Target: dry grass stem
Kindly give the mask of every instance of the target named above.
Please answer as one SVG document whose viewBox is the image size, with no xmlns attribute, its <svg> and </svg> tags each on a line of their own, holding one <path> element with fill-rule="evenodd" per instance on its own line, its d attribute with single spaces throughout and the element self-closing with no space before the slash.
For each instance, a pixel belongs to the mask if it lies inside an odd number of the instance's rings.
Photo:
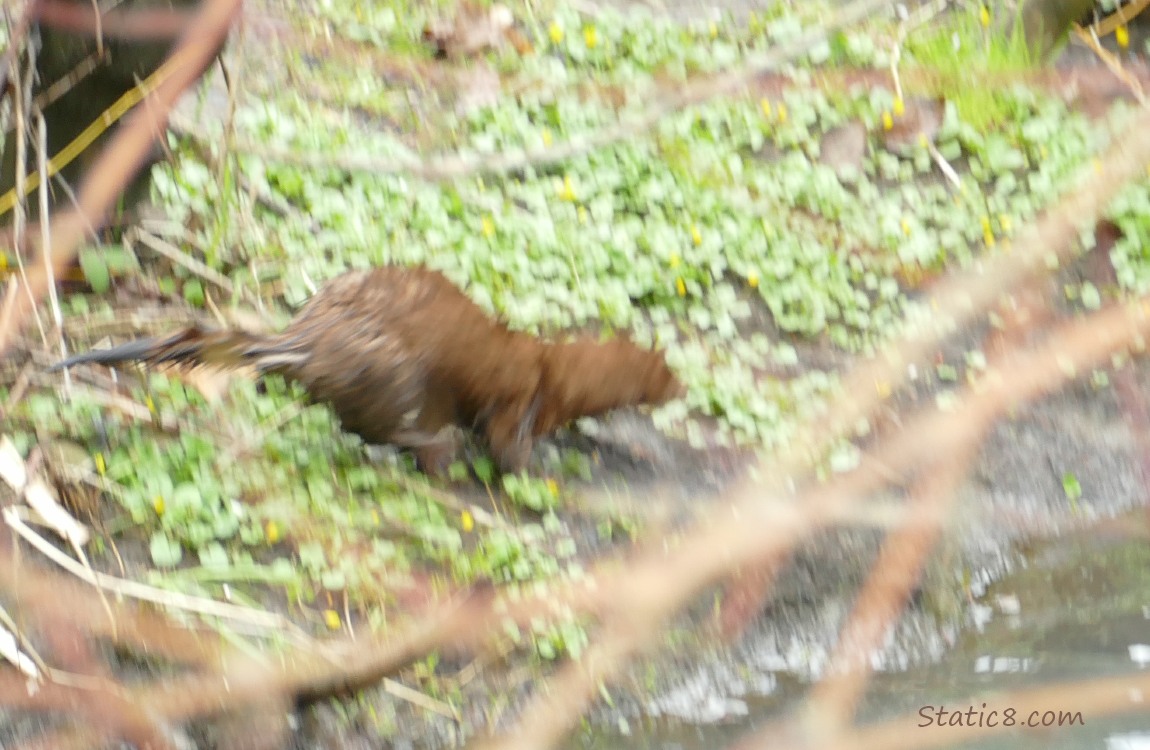
<svg viewBox="0 0 1150 750">
<path fill-rule="evenodd" d="M 1120 26 L 1125 25 L 1131 21 L 1150 5 L 1150 0 L 1134 0 L 1128 3 L 1119 5 L 1114 12 L 1089 27 L 1093 34 L 1100 38 L 1113 33 Z"/>
<path fill-rule="evenodd" d="M 1085 46 L 1089 47 L 1114 75 L 1126 85 L 1135 99 L 1139 104 L 1146 105 L 1146 99 L 1141 84 L 1136 77 L 1127 72 L 1118 57 L 1102 46 L 1093 27 L 1083 28 L 1077 25 L 1073 30 L 1077 37 Z"/>
<path fill-rule="evenodd" d="M 174 245 L 142 229 L 135 228 L 129 231 L 130 237 L 125 237 L 125 243 L 130 245 L 133 240 L 137 240 L 146 246 L 169 260 L 208 282 L 220 288 L 230 295 L 235 294 L 235 287 L 231 280 L 211 267 L 184 252 Z"/>
<path fill-rule="evenodd" d="M 304 638 L 293 623 L 279 615 L 238 605 L 167 591 L 129 580 L 122 579 L 89 569 L 80 563 L 66 556 L 28 526 L 16 507 L 8 507 L 0 511 L 6 523 L 22 538 L 58 566 L 85 582 L 116 594 L 154 603 L 167 607 L 213 617 L 236 620 L 257 627 L 287 634 L 295 633 Z"/>
</svg>

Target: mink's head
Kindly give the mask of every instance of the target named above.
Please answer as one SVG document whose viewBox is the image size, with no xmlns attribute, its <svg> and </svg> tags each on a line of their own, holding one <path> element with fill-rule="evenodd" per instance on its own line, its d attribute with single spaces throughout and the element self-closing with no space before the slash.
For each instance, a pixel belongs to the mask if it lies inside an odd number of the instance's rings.
<svg viewBox="0 0 1150 750">
<path fill-rule="evenodd" d="M 548 346 L 544 351 L 542 362 L 541 400 L 533 435 L 544 434 L 571 420 L 587 416 L 595 416 L 616 408 L 646 404 L 658 405 L 683 395 L 684 390 L 660 352 L 644 349 L 625 339 L 616 339 L 604 342 L 585 338 L 570 342 Z"/>
<path fill-rule="evenodd" d="M 671 368 L 667 365 L 664 352 L 640 348 L 626 339 L 618 339 L 602 345 L 614 353 L 616 376 L 619 380 L 619 397 L 622 403 L 660 405 L 685 395 L 685 389 Z"/>
<path fill-rule="evenodd" d="M 675 374 L 667 364 L 663 353 L 659 351 L 645 352 L 645 366 L 641 373 L 642 393 L 641 402 L 656 405 L 663 404 L 669 401 L 685 396 L 686 390 Z"/>
</svg>

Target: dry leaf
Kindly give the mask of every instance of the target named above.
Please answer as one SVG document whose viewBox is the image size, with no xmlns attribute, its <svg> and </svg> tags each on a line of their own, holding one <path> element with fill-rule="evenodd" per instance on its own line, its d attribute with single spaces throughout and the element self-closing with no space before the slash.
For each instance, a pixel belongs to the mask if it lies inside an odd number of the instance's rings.
<svg viewBox="0 0 1150 750">
<path fill-rule="evenodd" d="M 945 114 L 945 99 L 935 99 L 912 98 L 905 101 L 905 112 L 893 119 L 891 130 L 881 130 L 881 137 L 886 147 L 897 154 L 914 148 L 923 141 L 933 143 L 942 124 Z"/>
<path fill-rule="evenodd" d="M 29 678 L 39 681 L 40 673 L 34 661 L 19 649 L 15 636 L 0 624 L 0 655 L 14 665 Z"/>
<path fill-rule="evenodd" d="M 854 121 L 832 129 L 824 135 L 820 145 L 819 162 L 830 167 L 841 176 L 846 173 L 860 174 L 866 153 L 867 139 L 866 129 L 862 123 Z"/>
<path fill-rule="evenodd" d="M 34 479 L 25 490 L 24 497 L 25 501 L 40 517 L 45 524 L 76 547 L 82 547 L 90 539 L 90 533 L 86 527 L 70 515 L 66 509 L 57 501 L 45 482 L 39 479 Z"/>
<path fill-rule="evenodd" d="M 14 491 L 18 494 L 22 492 L 27 482 L 27 470 L 23 460 L 9 436 L 0 437 L 0 478 Z"/>
<path fill-rule="evenodd" d="M 487 9 L 468 2 L 459 4 L 455 18 L 439 20 L 428 25 L 424 31 L 424 38 L 435 45 L 438 54 L 451 60 L 457 60 L 478 55 L 487 50 L 498 48 L 506 41 L 514 20 L 511 10 L 501 4 L 496 4 Z"/>
</svg>

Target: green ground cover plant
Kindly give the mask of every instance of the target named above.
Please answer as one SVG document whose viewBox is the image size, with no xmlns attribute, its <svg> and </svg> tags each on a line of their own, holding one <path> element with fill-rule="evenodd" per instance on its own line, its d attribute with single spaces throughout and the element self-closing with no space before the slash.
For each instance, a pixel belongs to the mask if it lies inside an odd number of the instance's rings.
<svg viewBox="0 0 1150 750">
<path fill-rule="evenodd" d="M 654 414 L 657 427 L 700 446 L 709 438 L 766 450 L 787 440 L 794 421 L 816 414 L 836 382 L 832 367 L 808 365 L 803 353 L 820 347 L 845 355 L 867 352 L 927 305 L 915 280 L 1008 248 L 1011 232 L 1053 200 L 1099 145 L 1101 128 L 1044 90 L 1019 84 L 986 89 L 978 78 L 1026 70 L 1025 54 L 983 22 L 977 8 L 961 9 L 905 33 L 902 67 L 919 73 L 913 96 L 947 101 L 930 153 L 926 140 L 897 151 L 885 148 L 882 133 L 907 105 L 882 78 L 897 34 L 886 20 L 833 37 L 780 73 L 783 90 L 715 100 L 670 116 L 649 131 L 553 164 L 432 183 L 404 172 L 338 166 L 347 153 L 381 162 L 443 152 L 478 158 L 550 147 L 613 126 L 680 82 L 733 66 L 800 33 L 826 10 L 780 2 L 767 13 L 681 25 L 649 14 L 605 9 L 593 16 L 550 4 L 517 11 L 530 51 L 505 47 L 455 67 L 491 66 L 502 81 L 490 103 L 458 109 L 439 89 L 410 80 L 391 84 L 373 67 L 401 60 L 430 69 L 440 65 L 420 36 L 426 23 L 452 6 L 327 0 L 315 5 L 319 24 L 353 44 L 359 67 L 299 50 L 280 50 L 293 87 L 252 62 L 228 121 L 170 137 L 173 158 L 154 171 L 155 199 L 168 218 L 166 240 L 228 282 L 228 289 L 183 266 L 114 245 L 89 248 L 81 264 L 93 293 L 66 300 L 66 315 L 92 324 L 117 319 L 106 292 L 124 276 L 149 275 L 161 297 L 202 309 L 239 304 L 281 321 L 324 280 L 352 267 L 422 263 L 442 270 L 484 308 L 521 330 L 550 335 L 585 328 L 664 347 L 690 393 Z M 304 608 L 336 612 L 332 597 L 345 595 L 376 624 L 414 577 L 431 589 L 486 579 L 507 587 L 582 574 L 586 547 L 564 498 L 592 473 L 593 458 L 574 451 L 549 454 L 531 474 L 498 477 L 486 459 L 462 461 L 451 472 L 455 485 L 422 478 L 402 456 L 369 456 L 358 439 L 342 434 L 330 412 L 273 377 L 260 388 L 245 378 L 232 379 L 222 408 L 177 376 L 154 374 L 127 383 L 128 397 L 149 408 L 150 422 L 122 416 L 79 390 L 66 399 L 47 391 L 30 394 L 21 405 L 20 446 L 47 438 L 79 442 L 92 458 L 104 495 L 116 503 L 108 529 L 114 540 L 147 548 L 154 583 L 218 597 L 223 586 L 273 589 Z M 1121 284 L 1146 290 L 1149 189 L 1144 186 L 1112 209 L 1124 236 L 1113 255 Z M 826 134 L 852 123 L 866 128 L 866 149 L 844 172 L 819 160 Z M 541 624 L 528 640 L 544 659 L 579 649 L 587 638 L 577 623 Z M 480 524 L 471 505 L 452 494 L 460 486 L 480 487 L 492 500 L 497 522 Z M 830 470 L 850 466 L 854 449 L 844 444 L 826 460 Z M 627 520 L 591 521 L 601 545 Z M 834 71 L 866 71 L 849 85 Z M 938 158 L 953 168 L 955 180 L 943 177 Z"/>
</svg>

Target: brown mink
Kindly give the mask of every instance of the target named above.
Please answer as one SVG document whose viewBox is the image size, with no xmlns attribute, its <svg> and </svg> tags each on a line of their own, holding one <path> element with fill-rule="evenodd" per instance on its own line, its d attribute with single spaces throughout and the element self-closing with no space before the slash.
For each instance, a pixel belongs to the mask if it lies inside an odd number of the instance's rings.
<svg viewBox="0 0 1150 750">
<path fill-rule="evenodd" d="M 423 471 L 441 472 L 454 455 L 453 425 L 482 433 L 500 470 L 511 473 L 525 468 L 536 439 L 579 417 L 597 415 L 621 406 L 663 403 L 682 394 L 682 388 L 660 352 L 645 350 L 626 340 L 597 341 L 586 338 L 551 344 L 494 320 L 440 273 L 431 269 L 389 266 L 341 274 L 319 290 L 281 333 L 267 335 L 192 327 L 167 338 L 138 340 L 117 347 L 78 354 L 53 366 L 54 370 L 84 363 L 112 364 L 131 361 L 226 366 L 253 365 L 262 372 L 274 372 L 301 383 L 314 400 L 329 403 L 345 428 L 372 443 L 388 443 L 413 450 Z"/>
</svg>

